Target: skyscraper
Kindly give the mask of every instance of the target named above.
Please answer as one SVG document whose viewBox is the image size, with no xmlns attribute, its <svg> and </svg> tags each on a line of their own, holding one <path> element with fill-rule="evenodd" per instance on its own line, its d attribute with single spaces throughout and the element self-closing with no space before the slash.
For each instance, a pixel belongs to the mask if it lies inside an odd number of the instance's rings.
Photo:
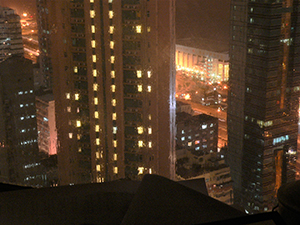
<svg viewBox="0 0 300 225">
<path fill-rule="evenodd" d="M 175 65 L 174 0 L 124 0 L 120 1 L 106 0 L 101 1 L 87 0 L 62 0 L 58 1 L 49 1 L 49 14 L 51 18 L 51 56 L 53 68 L 53 90 L 56 103 L 58 142 L 58 162 L 61 184 L 109 181 L 122 178 L 139 179 L 145 174 L 154 173 L 170 178 L 174 178 L 175 148 Z"/>
<path fill-rule="evenodd" d="M 36 1 L 37 5 L 37 17 L 36 15 L 38 26 L 38 39 L 40 52 L 39 55 L 39 61 L 40 69 L 43 75 L 43 82 L 40 84 L 43 86 L 50 89 L 52 88 L 52 72 L 53 74 L 52 67 L 51 54 L 53 50 L 51 47 L 50 35 L 51 29 L 51 24 L 54 22 L 50 19 L 54 19 L 49 13 L 50 1 L 48 0 L 38 0 Z"/>
<path fill-rule="evenodd" d="M 33 75 L 32 62 L 29 60 L 19 56 L 11 56 L 0 63 L 0 117 L 0 151 L 1 149 L 0 177 L 1 181 L 23 184 L 34 185 L 41 184 L 43 183 L 41 175 L 39 171 L 40 167 L 39 158 L 39 154 L 37 142 L 37 126 L 36 119 L 35 98 L 33 90 Z"/>
<path fill-rule="evenodd" d="M 19 16 L 15 14 L 14 10 L 6 7 L 0 7 L 0 61 L 12 55 L 19 55 L 23 56 L 24 52 L 22 40 L 22 34 L 21 29 L 20 18 Z"/>
<path fill-rule="evenodd" d="M 298 118 L 300 82 L 299 45 L 299 0 L 231 0 L 231 28 L 230 63 L 230 88 L 228 98 L 228 145 L 230 155 L 229 159 L 234 187 L 234 194 L 235 202 L 243 207 L 247 212 L 252 213 L 271 210 L 274 205 L 277 191 L 281 184 L 292 181 L 295 175 L 295 157 L 297 150 Z"/>
</svg>

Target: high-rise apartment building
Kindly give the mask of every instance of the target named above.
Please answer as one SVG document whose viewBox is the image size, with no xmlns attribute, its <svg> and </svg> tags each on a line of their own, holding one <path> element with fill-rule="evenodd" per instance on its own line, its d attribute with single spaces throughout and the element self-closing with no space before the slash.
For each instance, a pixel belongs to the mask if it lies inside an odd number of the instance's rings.
<svg viewBox="0 0 300 225">
<path fill-rule="evenodd" d="M 95 182 L 100 182 L 123 178 L 140 179 L 144 174 L 151 173 L 159 174 L 172 179 L 175 173 L 175 65 L 174 0 L 94 0 L 62 0 L 49 2 L 48 12 L 51 17 L 51 57 L 53 68 L 53 91 L 56 104 L 58 143 L 58 160 L 60 184 Z"/>
<path fill-rule="evenodd" d="M 22 40 L 22 34 L 21 29 L 20 18 L 19 16 L 15 14 L 14 10 L 6 7 L 0 7 L 0 61 L 2 61 L 6 58 L 12 55 L 16 55 L 23 56 L 24 52 Z"/>
<path fill-rule="evenodd" d="M 40 86 L 42 86 L 51 89 L 52 87 L 52 66 L 51 55 L 52 51 L 55 51 L 51 46 L 50 36 L 51 32 L 51 24 L 54 22 L 50 20 L 55 18 L 53 18 L 49 13 L 50 11 L 49 7 L 51 7 L 50 2 L 52 1 L 46 0 L 38 0 L 36 1 L 37 11 L 37 15 L 36 17 L 38 25 L 38 39 L 40 52 L 39 53 L 39 57 L 40 73 L 41 71 L 43 78 L 41 83 L 40 81 Z"/>
<path fill-rule="evenodd" d="M 37 128 L 35 102 L 35 98 L 33 88 L 33 73 L 32 62 L 29 60 L 19 56 L 11 56 L 0 63 L 0 117 L 0 148 L 1 152 L 0 177 L 1 181 L 32 185 L 43 184 L 43 179 L 39 171 L 40 167 L 38 146 L 37 143 Z"/>
<path fill-rule="evenodd" d="M 252 213 L 271 210 L 274 205 L 277 191 L 281 184 L 294 180 L 295 172 L 295 157 L 297 150 L 298 118 L 300 82 L 299 45 L 299 0 L 231 0 L 231 28 L 230 63 L 230 88 L 228 96 L 228 144 L 230 156 L 229 161 L 231 168 L 232 178 L 234 182 L 234 193 L 235 203 L 240 204 L 247 212 Z"/>
</svg>

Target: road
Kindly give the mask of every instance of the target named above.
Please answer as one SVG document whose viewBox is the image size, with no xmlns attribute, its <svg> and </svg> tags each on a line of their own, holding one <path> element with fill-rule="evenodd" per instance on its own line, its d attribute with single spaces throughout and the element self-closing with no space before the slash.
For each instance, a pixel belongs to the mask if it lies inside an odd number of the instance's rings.
<svg viewBox="0 0 300 225">
<path fill-rule="evenodd" d="M 37 57 L 39 56 L 39 47 L 37 39 L 37 36 L 27 37 L 28 36 L 23 36 L 23 42 L 25 54 L 25 57 L 35 62 L 37 61 Z"/>
<path fill-rule="evenodd" d="M 195 114 L 202 114 L 202 113 L 206 114 L 219 118 L 218 123 L 218 128 L 219 126 L 218 133 L 218 138 L 219 136 L 218 143 L 218 148 L 220 148 L 227 144 L 228 137 L 227 134 L 227 113 L 224 111 L 218 111 L 218 109 L 207 106 L 202 105 L 202 104 L 184 100 L 179 99 L 177 100 L 191 105 L 192 108 L 195 112 Z"/>
</svg>

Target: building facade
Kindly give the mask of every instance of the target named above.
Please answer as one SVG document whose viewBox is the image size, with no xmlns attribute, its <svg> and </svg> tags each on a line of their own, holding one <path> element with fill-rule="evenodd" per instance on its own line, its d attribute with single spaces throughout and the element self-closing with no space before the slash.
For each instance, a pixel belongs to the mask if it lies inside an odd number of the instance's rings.
<svg viewBox="0 0 300 225">
<path fill-rule="evenodd" d="M 19 16 L 15 14 L 14 10 L 6 7 L 0 7 L 0 30 L 1 28 L 0 35 L 0 61 L 2 61 L 6 58 L 11 56 L 12 55 L 16 55 L 23 56 L 24 52 L 22 40 L 22 33 L 21 29 L 20 18 Z"/>
<path fill-rule="evenodd" d="M 60 184 L 95 182 L 103 182 L 122 178 L 139 179 L 145 174 L 154 173 L 170 178 L 174 178 L 175 172 L 175 47 L 174 22 L 174 0 L 159 1 L 131 0 L 114 1 L 110 0 L 99 1 L 87 0 L 64 0 L 62 1 L 49 1 L 49 14 L 53 23 L 50 38 L 52 51 L 51 56 L 53 68 L 53 89 L 55 102 L 58 139 L 58 162 Z"/>
<path fill-rule="evenodd" d="M 51 94 L 47 93 L 49 94 L 45 94 L 37 96 L 36 97 L 36 103 L 37 119 L 38 139 L 39 151 L 41 151 L 49 155 L 53 155 L 57 154 L 57 133 L 56 129 L 55 110 L 55 103 L 52 92 Z"/>
<path fill-rule="evenodd" d="M 295 157 L 297 150 L 298 118 L 300 82 L 299 45 L 299 1 L 283 0 L 233 0 L 231 4 L 231 29 L 229 90 L 228 97 L 228 144 L 230 156 L 229 160 L 234 189 L 234 195 L 235 203 L 243 207 L 247 213 L 252 213 L 271 210 L 275 205 L 276 194 L 280 185 L 293 180 L 295 176 Z"/>
<path fill-rule="evenodd" d="M 176 121 L 177 129 L 176 139 L 177 139 L 176 143 L 177 149 L 186 149 L 190 151 L 195 155 L 203 155 L 217 152 L 218 134 L 218 118 L 203 114 L 193 116 L 185 112 L 177 113 Z"/>
<path fill-rule="evenodd" d="M 224 81 L 228 81 L 229 73 L 229 56 L 228 52 L 224 53 L 225 52 L 215 52 L 197 48 L 185 46 L 177 44 L 176 47 L 176 63 L 177 69 L 186 70 L 195 73 L 197 78 L 201 79 L 201 80 L 210 82 L 214 83 Z"/>
<path fill-rule="evenodd" d="M 40 86 L 45 87 L 51 89 L 52 87 L 52 75 L 53 71 L 52 66 L 51 54 L 53 50 L 51 45 L 50 36 L 52 27 L 50 26 L 55 22 L 51 20 L 54 19 L 49 13 L 50 11 L 55 9 L 51 9 L 51 5 L 49 0 L 37 0 L 36 2 L 37 12 L 36 16 L 38 27 L 38 33 L 39 51 L 40 49 L 39 55 L 39 59 L 40 71 L 42 75 L 42 79 L 39 83 Z"/>
<path fill-rule="evenodd" d="M 3 161 L 0 166 L 2 181 L 22 184 L 33 185 L 42 184 L 44 179 L 40 176 L 39 165 L 40 167 L 37 140 L 37 128 L 35 104 L 35 99 L 33 87 L 33 74 L 32 63 L 30 60 L 17 56 L 11 56 L 0 63 L 0 80 L 1 88 L 0 99 L 0 113 L 1 123 L 0 130 L 1 138 L 1 161 Z"/>
<path fill-rule="evenodd" d="M 205 180 L 209 196 L 216 199 L 229 205 L 233 205 L 233 195 L 232 180 L 230 174 L 230 170 L 229 166 L 225 164 L 225 160 L 220 159 L 213 162 L 214 166 L 213 164 L 211 171 L 207 170 L 204 174 L 196 177 L 199 178 L 204 178 Z M 213 159 L 213 156 L 210 157 Z"/>
</svg>

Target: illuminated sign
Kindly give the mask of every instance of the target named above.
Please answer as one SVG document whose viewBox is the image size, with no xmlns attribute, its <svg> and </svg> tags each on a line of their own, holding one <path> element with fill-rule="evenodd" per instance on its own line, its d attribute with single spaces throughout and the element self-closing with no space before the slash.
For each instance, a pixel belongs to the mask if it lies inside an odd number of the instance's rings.
<svg viewBox="0 0 300 225">
<path fill-rule="evenodd" d="M 289 140 L 289 135 L 286 135 L 276 138 L 273 139 L 273 145 L 275 145 L 279 143 L 282 143 Z"/>
</svg>

